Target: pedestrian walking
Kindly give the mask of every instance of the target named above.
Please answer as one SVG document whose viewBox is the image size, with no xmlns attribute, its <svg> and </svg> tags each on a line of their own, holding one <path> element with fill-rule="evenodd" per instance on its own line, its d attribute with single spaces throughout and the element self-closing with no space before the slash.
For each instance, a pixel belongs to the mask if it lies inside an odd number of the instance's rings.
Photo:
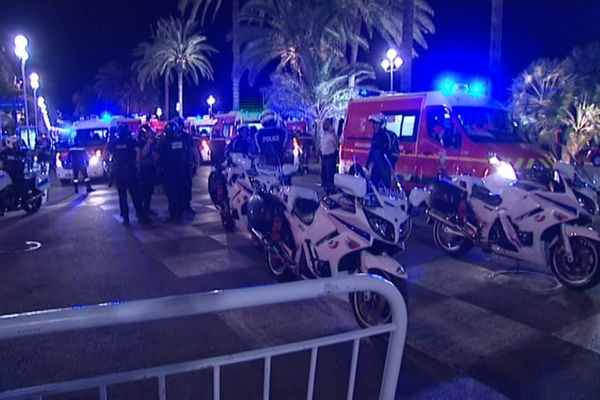
<svg viewBox="0 0 600 400">
<path fill-rule="evenodd" d="M 183 135 L 183 131 L 179 128 L 175 122 L 171 121 L 165 126 L 165 135 L 159 143 L 158 148 L 159 161 L 162 165 L 165 192 L 167 196 L 169 207 L 170 222 L 181 222 L 186 206 L 186 186 L 188 177 L 191 153 L 189 148 L 190 144 Z"/>
<path fill-rule="evenodd" d="M 120 212 L 123 219 L 123 226 L 130 226 L 129 209 L 127 195 L 128 192 L 135 209 L 137 219 L 139 223 L 144 224 L 148 222 L 140 204 L 138 192 L 137 175 L 137 153 L 136 149 L 137 145 L 136 141 L 132 138 L 130 128 L 124 124 L 120 124 L 117 128 L 117 139 L 110 142 L 107 146 L 107 150 L 112 156 L 112 171 L 117 188 L 119 199 Z"/>
<path fill-rule="evenodd" d="M 148 125 L 142 125 L 138 132 L 137 156 L 139 175 L 139 190 L 140 206 L 146 216 L 155 216 L 158 214 L 150 208 L 156 180 L 156 139 L 154 130 Z"/>
<path fill-rule="evenodd" d="M 79 177 L 81 176 L 86 186 L 87 193 L 90 193 L 94 191 L 91 185 L 91 181 L 87 172 L 87 167 L 89 162 L 88 155 L 85 148 L 81 144 L 81 140 L 79 136 L 75 136 L 74 145 L 69 150 L 69 161 L 70 159 L 73 175 L 73 184 L 75 193 L 79 193 L 79 185 L 80 181 Z"/>
<path fill-rule="evenodd" d="M 320 142 L 321 164 L 321 176 L 322 184 L 327 193 L 328 192 L 332 191 L 334 187 L 334 176 L 336 171 L 337 157 L 339 146 L 339 141 L 336 133 L 333 127 L 333 118 L 328 118 L 323 121 L 323 130 Z"/>
</svg>

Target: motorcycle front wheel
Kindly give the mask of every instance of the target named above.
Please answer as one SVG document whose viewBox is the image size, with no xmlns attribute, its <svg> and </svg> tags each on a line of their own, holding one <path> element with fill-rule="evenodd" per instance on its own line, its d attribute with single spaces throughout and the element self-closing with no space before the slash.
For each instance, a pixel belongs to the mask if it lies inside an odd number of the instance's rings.
<svg viewBox="0 0 600 400">
<path fill-rule="evenodd" d="M 288 266 L 285 260 L 278 254 L 272 250 L 267 251 L 267 260 L 269 271 L 274 278 L 279 282 L 286 282 L 292 280 L 293 275 Z"/>
<path fill-rule="evenodd" d="M 450 229 L 439 221 L 435 221 L 433 228 L 433 237 L 435 245 L 447 255 L 454 257 L 459 257 L 465 254 L 472 249 L 474 245 L 471 239 L 452 233 Z"/>
<path fill-rule="evenodd" d="M 32 202 L 26 201 L 23 205 L 23 209 L 26 213 L 30 215 L 34 214 L 38 211 L 39 211 L 42 205 L 43 198 L 40 195 L 37 199 Z M 36 190 L 32 191 L 31 196 L 32 197 L 37 196 L 41 194 L 41 192 L 36 189 Z"/>
<path fill-rule="evenodd" d="M 354 292 L 349 295 L 349 300 L 356 320 L 361 328 L 368 328 L 389 323 L 391 322 L 392 318 L 391 309 L 386 299 L 382 296 L 373 292 Z M 389 280 L 389 278 L 382 273 L 372 272 L 371 275 L 376 275 Z M 403 291 L 399 288 L 401 292 Z"/>
<path fill-rule="evenodd" d="M 572 237 L 570 241 L 573 257 L 573 261 L 569 262 L 567 254 L 562 240 L 551 248 L 550 257 L 550 266 L 553 273 L 561 284 L 571 289 L 578 290 L 583 290 L 594 286 L 600 282 L 600 257 L 596 243 L 584 237 Z"/>
</svg>

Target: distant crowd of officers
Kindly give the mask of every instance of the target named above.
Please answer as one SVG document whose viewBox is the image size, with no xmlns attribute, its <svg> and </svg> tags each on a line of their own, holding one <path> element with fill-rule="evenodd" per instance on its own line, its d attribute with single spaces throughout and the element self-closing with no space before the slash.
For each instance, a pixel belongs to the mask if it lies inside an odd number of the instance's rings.
<svg viewBox="0 0 600 400">
<path fill-rule="evenodd" d="M 130 215 L 128 201 L 128 195 L 133 203 L 138 223 L 145 224 L 149 222 L 149 217 L 158 214 L 151 207 L 152 196 L 159 175 L 162 179 L 163 187 L 168 200 L 169 220 L 173 222 L 180 222 L 186 213 L 196 213 L 191 206 L 192 194 L 192 180 L 198 161 L 194 153 L 193 139 L 184 129 L 182 119 L 176 119 L 167 123 L 162 137 L 158 139 L 154 130 L 148 125 L 143 125 L 139 128 L 136 139 L 128 125 L 120 124 L 112 131 L 106 149 L 107 156 L 105 160 L 109 167 L 109 185 L 115 185 L 118 191 L 120 211 L 123 225 L 130 226 Z M 86 172 L 88 162 L 85 148 L 78 147 L 77 138 L 75 144 L 68 152 L 73 172 L 73 185 L 77 194 L 81 175 L 89 193 L 94 191 Z"/>
<path fill-rule="evenodd" d="M 185 215 L 196 214 L 191 205 L 192 197 L 192 180 L 199 162 L 198 149 L 192 137 L 184 128 L 183 119 L 177 118 L 166 124 L 163 136 L 158 140 L 154 130 L 148 125 L 141 125 L 135 139 L 128 125 L 121 124 L 112 132 L 107 146 L 110 180 L 117 187 L 121 215 L 125 226 L 130 224 L 128 194 L 132 201 L 138 221 L 143 224 L 149 222 L 149 217 L 157 214 L 151 207 L 151 200 L 158 177 L 162 180 L 164 191 L 168 199 L 169 221 L 180 222 Z M 290 161 L 290 140 L 287 130 L 283 128 L 274 112 L 266 111 L 261 117 L 262 128 L 254 131 L 247 124 L 239 126 L 236 136 L 227 144 L 224 136 L 214 134 L 211 138 L 211 160 L 214 165 L 221 165 L 229 153 L 242 153 L 250 156 L 263 166 L 279 166 Z M 399 156 L 398 136 L 386 129 L 386 118 L 382 113 L 369 117 L 373 132 L 371 147 L 366 166 L 371 172 L 371 182 L 377 187 L 391 187 L 394 168 Z M 333 119 L 326 119 L 323 123 L 320 139 L 321 173 L 322 184 L 327 191 L 332 190 L 337 166 L 339 150 L 339 137 L 334 128 Z M 86 172 L 87 156 L 83 147 L 77 147 L 77 141 L 70 151 L 74 188 L 77 193 L 81 175 L 89 193 L 93 190 Z M 298 137 L 303 142 L 304 154 L 309 155 L 312 138 Z"/>
</svg>

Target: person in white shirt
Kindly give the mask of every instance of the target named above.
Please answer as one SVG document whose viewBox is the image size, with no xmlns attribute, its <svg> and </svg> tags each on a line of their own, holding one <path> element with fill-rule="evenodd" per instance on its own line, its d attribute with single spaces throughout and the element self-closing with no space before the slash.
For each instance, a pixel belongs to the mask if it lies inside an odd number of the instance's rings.
<svg viewBox="0 0 600 400">
<path fill-rule="evenodd" d="M 323 126 L 323 130 L 320 143 L 321 163 L 321 176 L 323 187 L 327 190 L 333 189 L 334 181 L 334 177 L 336 169 L 337 158 L 339 145 L 339 141 L 336 133 L 333 127 L 333 118 L 324 119 Z"/>
</svg>

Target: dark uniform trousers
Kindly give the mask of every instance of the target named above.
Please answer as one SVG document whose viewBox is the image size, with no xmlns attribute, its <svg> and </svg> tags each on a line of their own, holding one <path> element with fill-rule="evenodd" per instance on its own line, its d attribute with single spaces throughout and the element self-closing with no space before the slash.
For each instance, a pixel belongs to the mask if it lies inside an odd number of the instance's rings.
<svg viewBox="0 0 600 400">
<path fill-rule="evenodd" d="M 167 197 L 170 217 L 174 219 L 181 219 L 183 212 L 186 208 L 187 194 L 186 183 L 187 185 L 187 177 L 183 175 L 167 175 L 165 179 L 165 190 Z"/>
<path fill-rule="evenodd" d="M 150 164 L 146 166 L 142 166 L 140 172 L 139 176 L 140 180 L 139 189 L 140 208 L 145 212 L 149 211 L 151 207 L 151 201 L 154 190 L 155 183 L 156 177 L 156 168 Z"/>
<path fill-rule="evenodd" d="M 143 211 L 140 204 L 138 194 L 135 170 L 117 173 L 115 176 L 115 183 L 118 191 L 120 211 L 121 215 L 125 220 L 129 220 L 129 209 L 127 195 L 128 191 L 133 203 L 137 218 L 143 217 Z"/>
</svg>

